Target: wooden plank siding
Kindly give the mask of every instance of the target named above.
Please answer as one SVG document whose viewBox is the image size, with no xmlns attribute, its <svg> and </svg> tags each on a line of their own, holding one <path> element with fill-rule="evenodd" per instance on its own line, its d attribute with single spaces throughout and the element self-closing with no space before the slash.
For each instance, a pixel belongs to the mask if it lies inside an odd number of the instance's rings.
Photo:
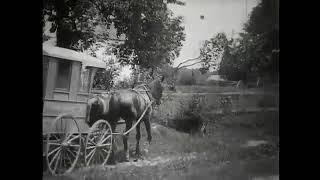
<svg viewBox="0 0 320 180">
<path fill-rule="evenodd" d="M 44 103 L 43 110 L 43 114 L 46 115 L 53 115 L 57 116 L 64 113 L 69 113 L 75 116 L 78 116 L 85 117 L 86 109 L 86 102 L 72 101 L 68 101 L 60 100 L 62 101 L 54 100 L 45 100 Z"/>
<path fill-rule="evenodd" d="M 47 62 L 47 75 L 45 81 L 44 93 L 43 108 L 43 121 L 42 119 L 43 132 L 44 134 L 50 131 L 51 125 L 54 119 L 58 116 L 62 114 L 67 113 L 73 115 L 81 126 L 81 131 L 85 132 L 88 128 L 88 125 L 85 124 L 86 109 L 87 101 L 89 96 L 89 92 L 80 92 L 80 82 L 82 66 L 81 62 L 75 61 L 71 61 L 71 66 L 69 90 L 56 88 L 56 83 L 58 72 L 58 67 L 59 61 L 65 61 L 65 59 L 47 56 L 44 55 L 43 58 L 45 58 Z M 92 86 L 94 75 L 98 69 L 94 67 L 90 67 L 89 82 L 89 87 L 88 91 L 90 91 Z"/>
<path fill-rule="evenodd" d="M 73 61 L 72 66 L 71 78 L 70 87 L 70 91 L 69 100 L 73 100 L 73 101 L 77 100 L 77 94 L 79 89 L 80 75 L 81 67 L 81 63 L 79 62 Z"/>
<path fill-rule="evenodd" d="M 53 98 L 53 94 L 55 83 L 57 71 L 57 60 L 54 58 L 45 56 L 48 58 L 48 66 L 46 86 L 45 97 L 46 98 L 52 99 Z"/>
<path fill-rule="evenodd" d="M 49 116 L 45 115 L 43 117 L 42 129 L 43 135 L 44 135 L 50 132 L 54 132 L 55 131 L 53 127 L 52 128 L 53 124 L 52 123 L 56 117 L 52 116 Z M 89 128 L 89 127 L 85 122 L 84 118 L 80 117 L 75 117 L 75 121 L 76 120 L 79 127 L 81 133 L 85 133 L 88 132 Z"/>
</svg>

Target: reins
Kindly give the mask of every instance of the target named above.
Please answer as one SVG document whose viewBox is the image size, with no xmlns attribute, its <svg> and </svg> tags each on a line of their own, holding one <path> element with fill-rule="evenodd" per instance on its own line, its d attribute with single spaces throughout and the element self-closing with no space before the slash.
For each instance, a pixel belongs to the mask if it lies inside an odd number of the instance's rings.
<svg viewBox="0 0 320 180">
<path fill-rule="evenodd" d="M 152 103 L 149 103 L 148 105 L 140 117 L 134 125 L 127 131 L 123 133 L 122 134 L 122 135 L 126 135 L 127 134 L 132 130 L 139 124 L 137 123 L 141 123 L 140 122 L 149 108 L 150 108 Z"/>
</svg>

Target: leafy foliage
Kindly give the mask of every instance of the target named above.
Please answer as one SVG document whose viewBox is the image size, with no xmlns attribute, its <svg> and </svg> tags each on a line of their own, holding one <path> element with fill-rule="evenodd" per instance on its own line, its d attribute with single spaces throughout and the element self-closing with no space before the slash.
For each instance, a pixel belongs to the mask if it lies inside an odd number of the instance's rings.
<svg viewBox="0 0 320 180">
<path fill-rule="evenodd" d="M 202 56 L 206 59 L 210 59 L 217 56 L 211 55 L 217 52 L 211 47 L 220 47 L 218 53 L 220 56 L 222 51 L 222 57 L 219 69 L 219 74 L 225 75 L 230 80 L 242 80 L 246 81 L 249 73 L 254 73 L 260 76 L 264 75 L 277 76 L 277 72 L 279 72 L 278 65 L 278 51 L 274 51 L 279 49 L 278 37 L 279 31 L 277 6 L 278 0 L 262 0 L 253 10 L 248 21 L 243 25 L 244 32 L 239 34 L 240 38 L 227 40 L 224 36 L 220 41 L 216 41 L 218 44 L 206 42 L 202 48 Z M 206 62 L 203 68 L 206 70 L 210 65 Z M 218 34 L 214 39 L 217 39 Z"/>
<path fill-rule="evenodd" d="M 113 86 L 114 88 L 115 80 L 115 76 L 116 78 L 119 74 L 119 70 L 113 67 L 112 68 L 106 69 L 99 69 L 96 73 L 94 78 L 93 87 L 94 89 L 105 90 L 110 90 Z"/>
<path fill-rule="evenodd" d="M 74 47 L 81 39 L 83 43 L 81 48 L 86 49 L 106 36 L 105 32 L 100 33 L 96 32 L 97 26 L 106 26 L 110 25 L 110 21 L 106 21 L 106 20 L 99 10 L 94 1 L 86 0 L 44 0 L 43 16 L 48 16 L 48 21 L 53 23 L 51 29 L 50 28 L 51 33 L 56 32 L 57 40 L 57 46 L 77 50 L 82 50 Z"/>
<path fill-rule="evenodd" d="M 229 42 L 225 34 L 226 33 L 218 33 L 218 34 L 209 40 L 206 40 L 200 50 L 200 56 L 202 61 L 202 65 L 201 72 L 204 73 L 208 71 L 210 67 L 217 67 L 219 61 L 226 47 L 228 46 Z"/>
<path fill-rule="evenodd" d="M 139 65 L 143 68 L 155 67 L 165 63 L 171 63 L 175 57 L 179 56 L 182 42 L 185 38 L 184 29 L 181 25 L 182 21 L 182 17 L 173 17 L 173 13 L 167 8 L 167 3 L 173 3 L 179 5 L 183 5 L 182 1 L 174 0 L 168 0 L 165 2 L 161 0 L 67 0 L 44 0 L 44 7 L 43 14 L 49 16 L 49 21 L 54 23 L 50 32 L 56 31 L 57 35 L 57 46 L 78 50 L 87 49 L 97 42 L 108 40 L 107 28 L 113 23 L 117 31 L 117 36 L 124 34 L 125 38 L 124 42 L 118 45 L 114 50 L 118 57 L 120 62 L 124 64 Z M 79 39 L 82 46 L 77 46 L 79 43 Z"/>
<path fill-rule="evenodd" d="M 117 1 L 114 9 L 111 14 L 115 18 L 114 22 L 118 35 L 123 34 L 127 35 L 124 43 L 118 46 L 120 61 L 125 64 L 130 64 L 139 65 L 143 68 L 156 67 L 161 64 L 172 63 L 175 57 L 179 56 L 179 52 L 182 46 L 182 42 L 185 38 L 184 29 L 181 25 L 182 21 L 182 17 L 173 17 L 173 13 L 167 8 L 167 4 L 159 0 L 137 0 L 133 1 Z M 175 3 L 179 2 L 174 0 L 172 1 L 167 1 L 167 3 Z"/>
<path fill-rule="evenodd" d="M 201 128 L 204 123 L 205 119 L 204 118 L 201 114 L 205 107 L 205 104 L 203 100 L 205 98 L 200 95 L 193 95 L 189 101 L 187 102 L 180 102 L 180 111 L 179 116 L 171 120 L 168 120 L 171 122 L 167 124 L 177 130 L 193 134 L 198 133 L 199 133 Z"/>
</svg>

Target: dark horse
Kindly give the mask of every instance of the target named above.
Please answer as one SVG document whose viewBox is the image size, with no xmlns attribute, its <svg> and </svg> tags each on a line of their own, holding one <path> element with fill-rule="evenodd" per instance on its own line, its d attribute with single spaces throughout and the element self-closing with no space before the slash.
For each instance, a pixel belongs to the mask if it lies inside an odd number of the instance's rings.
<svg viewBox="0 0 320 180">
<path fill-rule="evenodd" d="M 161 84 L 165 77 L 157 78 L 151 82 L 147 84 L 138 86 L 133 89 L 125 89 L 114 91 L 107 95 L 103 96 L 97 96 L 92 98 L 88 100 L 87 111 L 86 123 L 91 127 L 97 120 L 102 119 L 107 120 L 110 124 L 113 132 L 115 131 L 117 123 L 121 117 L 125 122 L 126 126 L 125 131 L 128 131 L 137 120 L 138 120 L 150 103 L 155 103 L 159 106 L 162 95 L 163 88 Z M 140 130 L 140 122 L 143 121 L 145 125 L 147 133 L 147 139 L 150 145 L 152 138 L 151 133 L 150 118 L 152 110 L 150 107 L 146 112 L 144 116 L 141 120 L 136 127 L 136 155 L 140 157 L 140 151 L 139 142 L 141 137 Z M 123 140 L 125 155 L 125 160 L 129 162 L 129 154 L 128 141 L 129 132 L 123 136 Z M 112 151 L 112 157 L 114 152 Z"/>
</svg>

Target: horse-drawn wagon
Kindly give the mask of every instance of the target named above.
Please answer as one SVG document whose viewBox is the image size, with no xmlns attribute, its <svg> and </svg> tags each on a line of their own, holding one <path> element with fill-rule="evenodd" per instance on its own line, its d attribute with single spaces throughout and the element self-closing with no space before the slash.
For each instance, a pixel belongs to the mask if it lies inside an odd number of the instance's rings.
<svg viewBox="0 0 320 180">
<path fill-rule="evenodd" d="M 93 95 L 92 90 L 93 78 L 98 69 L 106 67 L 106 63 L 96 58 L 71 50 L 63 48 L 48 46 L 43 46 L 43 113 L 43 150 L 48 170 L 53 174 L 58 175 L 70 172 L 78 165 L 90 166 L 91 165 L 105 165 L 112 153 L 112 148 L 114 135 L 122 135 L 126 140 L 130 131 L 136 128 L 139 138 L 137 135 L 137 152 L 139 152 L 140 128 L 140 121 L 143 120 L 146 126 L 149 142 L 151 141 L 150 124 L 149 119 L 151 112 L 151 105 L 156 99 L 156 104 L 160 102 L 162 91 L 160 80 L 155 80 L 147 86 L 140 86 L 140 90 L 136 89 L 127 90 L 116 93 L 115 99 L 119 99 L 119 97 L 131 97 L 128 99 L 121 99 L 125 101 L 112 101 L 116 105 L 111 107 L 125 107 L 113 109 L 111 118 L 105 118 L 103 113 L 109 113 L 106 107 L 109 103 L 109 100 L 104 100 L 101 107 L 103 111 L 100 117 L 88 124 L 88 119 L 91 119 L 90 115 L 91 108 L 90 103 L 99 101 L 102 102 L 101 97 Z M 126 121 L 126 132 L 120 133 L 115 133 L 115 127 L 121 118 Z M 126 153 L 129 157 L 129 152 L 126 145 L 124 145 Z M 126 107 L 122 106 L 122 102 L 127 103 Z M 133 120 L 137 122 L 132 126 Z M 141 88 L 145 93 L 140 92 Z M 145 116 L 148 111 L 148 116 Z M 98 114 L 96 112 L 91 114 Z"/>
<path fill-rule="evenodd" d="M 102 164 L 106 162 L 110 154 L 112 143 L 112 134 L 109 122 L 101 120 L 89 128 L 85 122 L 87 101 L 91 94 L 93 79 L 95 74 L 99 68 L 105 68 L 107 64 L 96 58 L 68 49 L 50 46 L 43 46 L 43 137 L 43 150 L 46 160 L 48 170 L 53 174 L 63 174 L 71 171 L 76 165 L 81 155 L 84 155 L 84 164 L 89 165 L 95 163 L 100 163 Z"/>
</svg>

